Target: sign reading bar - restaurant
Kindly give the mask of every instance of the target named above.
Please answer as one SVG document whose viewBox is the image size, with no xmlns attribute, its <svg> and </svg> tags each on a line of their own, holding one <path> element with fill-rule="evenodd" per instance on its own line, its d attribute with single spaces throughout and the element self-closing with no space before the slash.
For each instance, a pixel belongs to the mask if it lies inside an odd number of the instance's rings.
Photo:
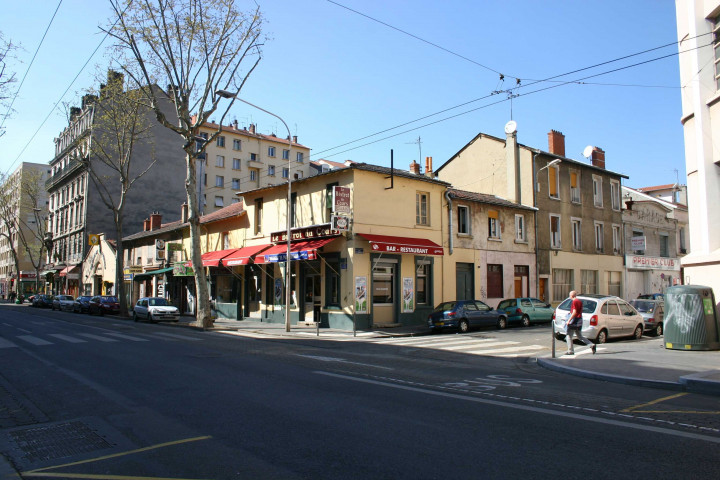
<svg viewBox="0 0 720 480">
<path fill-rule="evenodd" d="M 340 233 L 339 232 L 331 228 L 331 223 L 311 226 L 291 230 L 291 241 L 301 240 L 305 240 L 336 236 Z M 282 231 L 280 232 L 275 232 L 271 233 L 271 243 L 287 242 L 287 231 Z"/>
</svg>

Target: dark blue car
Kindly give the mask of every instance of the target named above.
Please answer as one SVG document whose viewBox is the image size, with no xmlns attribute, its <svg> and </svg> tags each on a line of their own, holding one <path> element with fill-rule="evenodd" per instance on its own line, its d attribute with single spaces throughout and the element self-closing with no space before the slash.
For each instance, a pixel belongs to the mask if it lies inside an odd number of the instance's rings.
<svg viewBox="0 0 720 480">
<path fill-rule="evenodd" d="M 466 333 L 470 328 L 484 326 L 496 326 L 500 329 L 507 328 L 507 316 L 505 312 L 493 309 L 482 301 L 474 300 L 457 300 L 444 302 L 437 306 L 428 317 L 428 326 L 434 331 L 439 331 L 443 329 L 457 329 L 459 333 Z"/>
</svg>

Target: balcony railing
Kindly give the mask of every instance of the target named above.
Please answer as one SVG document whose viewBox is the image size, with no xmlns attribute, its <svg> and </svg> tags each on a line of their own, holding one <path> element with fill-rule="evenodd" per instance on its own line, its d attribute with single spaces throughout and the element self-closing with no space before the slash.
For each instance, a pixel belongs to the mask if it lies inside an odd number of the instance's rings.
<svg viewBox="0 0 720 480">
<path fill-rule="evenodd" d="M 61 181 L 66 178 L 70 176 L 70 174 L 82 168 L 83 166 L 83 162 L 76 160 L 70 160 L 67 166 L 66 166 L 54 175 L 47 179 L 45 183 L 46 190 L 50 189 L 56 185 Z"/>
</svg>

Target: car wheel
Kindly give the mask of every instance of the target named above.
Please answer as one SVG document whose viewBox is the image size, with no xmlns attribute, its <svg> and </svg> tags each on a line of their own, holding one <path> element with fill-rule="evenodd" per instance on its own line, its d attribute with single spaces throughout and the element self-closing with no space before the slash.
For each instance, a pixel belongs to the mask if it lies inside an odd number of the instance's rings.
<svg viewBox="0 0 720 480">
<path fill-rule="evenodd" d="M 460 320 L 459 324 L 458 325 L 458 329 L 459 333 L 467 333 L 469 329 L 469 325 L 467 321 L 468 320 Z"/>
<path fill-rule="evenodd" d="M 99 314 L 100 316 L 104 316 L 104 313 L 102 309 L 99 309 Z"/>
<path fill-rule="evenodd" d="M 607 331 L 603 329 L 598 334 L 596 341 L 597 344 L 603 344 L 607 342 Z"/>
<path fill-rule="evenodd" d="M 497 325 L 498 327 L 498 329 L 505 329 L 507 326 L 507 319 L 504 317 L 499 317 Z"/>
<path fill-rule="evenodd" d="M 523 328 L 524 327 L 528 327 L 531 325 L 529 316 L 524 314 L 521 320 Z"/>
<path fill-rule="evenodd" d="M 662 336 L 663 334 L 663 326 L 661 322 L 660 324 L 658 324 L 654 331 L 654 335 L 657 336 Z"/>
<path fill-rule="evenodd" d="M 642 325 L 638 325 L 634 331 L 633 336 L 634 339 L 637 340 L 641 339 L 643 334 L 644 329 Z"/>
</svg>

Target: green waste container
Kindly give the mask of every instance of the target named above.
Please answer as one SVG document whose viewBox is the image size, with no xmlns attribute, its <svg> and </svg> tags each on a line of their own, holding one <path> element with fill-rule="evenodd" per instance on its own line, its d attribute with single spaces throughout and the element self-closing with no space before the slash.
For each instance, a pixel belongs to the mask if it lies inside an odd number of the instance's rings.
<svg viewBox="0 0 720 480">
<path fill-rule="evenodd" d="M 720 350 L 719 328 L 714 295 L 710 287 L 695 285 L 682 285 L 667 288 L 665 295 L 664 338 L 666 348 L 678 350 Z"/>
</svg>

